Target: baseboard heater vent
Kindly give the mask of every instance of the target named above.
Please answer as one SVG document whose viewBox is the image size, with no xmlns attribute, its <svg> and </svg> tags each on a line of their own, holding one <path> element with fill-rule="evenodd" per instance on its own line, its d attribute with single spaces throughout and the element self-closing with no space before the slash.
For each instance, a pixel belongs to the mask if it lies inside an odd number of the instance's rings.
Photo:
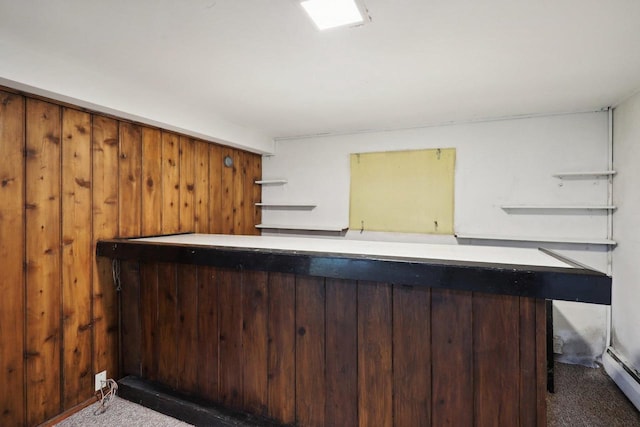
<svg viewBox="0 0 640 427">
<path fill-rule="evenodd" d="M 609 347 L 603 357 L 603 364 L 607 373 L 614 381 L 639 411 L 640 409 L 640 372 L 639 372 L 633 368 L 620 357 L 613 348 Z"/>
<path fill-rule="evenodd" d="M 125 399 L 193 425 L 212 427 L 283 427 L 288 425 L 278 423 L 272 420 L 234 411 L 192 398 L 173 391 L 163 386 L 147 381 L 135 376 L 128 376 L 118 381 L 119 386 L 118 395 Z"/>
</svg>

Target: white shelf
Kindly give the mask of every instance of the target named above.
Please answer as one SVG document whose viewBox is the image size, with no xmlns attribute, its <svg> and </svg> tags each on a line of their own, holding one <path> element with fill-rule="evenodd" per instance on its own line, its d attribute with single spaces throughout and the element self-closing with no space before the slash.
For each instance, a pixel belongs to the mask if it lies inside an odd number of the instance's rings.
<svg viewBox="0 0 640 427">
<path fill-rule="evenodd" d="M 563 237 L 553 238 L 536 237 L 516 236 L 506 236 L 484 235 L 458 233 L 454 236 L 459 239 L 482 240 L 510 241 L 529 242 L 565 243 L 572 244 L 582 244 L 605 245 L 614 246 L 618 243 L 613 240 L 607 239 L 588 239 Z"/>
<path fill-rule="evenodd" d="M 597 177 L 602 176 L 602 177 L 615 175 L 617 171 L 611 170 L 605 171 L 588 171 L 578 172 L 563 172 L 552 175 L 557 178 L 570 177 Z"/>
<path fill-rule="evenodd" d="M 257 180 L 256 179 L 255 184 L 262 185 L 269 185 L 269 184 L 273 185 L 282 184 L 286 184 L 288 181 L 285 179 L 273 179 L 269 180 Z"/>
<path fill-rule="evenodd" d="M 615 210 L 617 206 L 609 205 L 526 205 L 503 205 L 499 206 L 503 209 L 508 210 L 522 209 L 536 210 Z"/>
<path fill-rule="evenodd" d="M 337 232 L 341 232 L 349 228 L 346 226 L 325 226 L 303 225 L 289 225 L 263 224 L 259 224 L 254 227 L 261 229 L 270 229 L 293 230 L 297 230 L 320 231 Z"/>
<path fill-rule="evenodd" d="M 299 204 L 277 203 L 255 203 L 255 206 L 263 207 L 267 208 L 286 209 L 306 209 L 310 210 L 315 208 L 318 205 L 314 204 L 305 204 L 303 203 Z"/>
</svg>

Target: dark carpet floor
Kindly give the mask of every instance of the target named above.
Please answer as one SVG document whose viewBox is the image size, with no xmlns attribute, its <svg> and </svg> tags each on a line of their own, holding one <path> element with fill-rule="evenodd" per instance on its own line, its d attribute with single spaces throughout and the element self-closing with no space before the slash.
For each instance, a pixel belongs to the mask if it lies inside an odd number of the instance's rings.
<svg viewBox="0 0 640 427">
<path fill-rule="evenodd" d="M 607 374 L 602 367 L 592 368 L 576 365 L 563 364 L 555 362 L 555 394 L 548 394 L 547 401 L 547 407 L 548 427 L 565 427 L 574 426 L 587 427 L 612 426 L 629 427 L 640 426 L 640 413 L 619 389 Z"/>
</svg>

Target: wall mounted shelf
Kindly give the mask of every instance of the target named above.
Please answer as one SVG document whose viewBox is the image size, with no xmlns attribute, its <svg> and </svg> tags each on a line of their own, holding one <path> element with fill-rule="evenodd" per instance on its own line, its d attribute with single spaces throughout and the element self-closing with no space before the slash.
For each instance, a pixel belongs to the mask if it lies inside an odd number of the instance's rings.
<svg viewBox="0 0 640 427">
<path fill-rule="evenodd" d="M 285 179 L 272 179 L 270 180 L 257 180 L 256 179 L 255 184 L 262 185 L 277 185 L 286 184 L 288 181 Z"/>
<path fill-rule="evenodd" d="M 504 236 L 458 233 L 455 234 L 456 239 L 482 240 L 509 241 L 526 242 L 537 242 L 556 243 L 579 244 L 602 245 L 614 246 L 618 243 L 613 240 L 601 238 L 589 239 L 591 238 L 576 238 L 562 237 L 552 238 L 538 237 L 516 236 Z"/>
<path fill-rule="evenodd" d="M 608 170 L 604 171 L 592 171 L 564 172 L 553 174 L 553 176 L 561 179 L 565 177 L 606 177 L 611 176 L 616 174 L 616 171 L 612 170 Z"/>
<path fill-rule="evenodd" d="M 507 210 L 615 210 L 617 206 L 609 205 L 526 205 L 501 205 L 500 208 Z"/>
<path fill-rule="evenodd" d="M 280 209 L 290 209 L 309 210 L 313 209 L 318 205 L 314 204 L 299 204 L 277 203 L 255 203 L 255 207 L 256 206 L 267 208 Z"/>
<path fill-rule="evenodd" d="M 341 232 L 346 230 L 349 228 L 346 226 L 326 226 L 304 225 L 291 225 L 269 224 L 259 224 L 254 227 L 261 229 L 269 229 L 292 230 L 320 231 L 335 232 Z"/>
</svg>

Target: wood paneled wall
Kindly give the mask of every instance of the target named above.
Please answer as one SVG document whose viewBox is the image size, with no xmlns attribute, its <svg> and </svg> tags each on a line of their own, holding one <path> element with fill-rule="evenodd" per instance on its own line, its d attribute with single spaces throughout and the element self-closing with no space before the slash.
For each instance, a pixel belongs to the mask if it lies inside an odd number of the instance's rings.
<svg viewBox="0 0 640 427">
<path fill-rule="evenodd" d="M 0 313 L 0 425 L 36 425 L 91 398 L 95 373 L 106 369 L 109 377 L 118 378 L 118 297 L 113 284 L 110 260 L 95 258 L 95 242 L 102 238 L 121 237 L 195 231 L 234 234 L 255 234 L 260 212 L 253 206 L 260 198 L 260 188 L 253 182 L 261 177 L 261 156 L 147 127 L 4 90 L 0 92 L 0 283 L 2 302 Z M 234 158 L 234 168 L 225 168 L 221 161 L 226 154 Z M 189 289 L 181 289 L 181 301 L 188 297 Z"/>
<path fill-rule="evenodd" d="M 545 302 L 532 298 L 304 276 L 260 271 L 240 271 L 210 267 L 157 263 L 130 264 L 123 296 L 123 342 L 126 374 L 136 375 L 190 395 L 232 408 L 299 426 L 510 426 L 546 426 Z"/>
</svg>

